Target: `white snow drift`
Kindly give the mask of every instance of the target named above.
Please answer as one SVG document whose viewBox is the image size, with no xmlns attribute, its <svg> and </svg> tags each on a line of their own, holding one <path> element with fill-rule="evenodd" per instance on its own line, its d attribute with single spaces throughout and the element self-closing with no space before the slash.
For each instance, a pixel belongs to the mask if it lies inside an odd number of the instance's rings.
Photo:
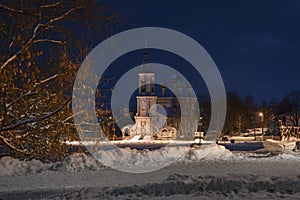
<svg viewBox="0 0 300 200">
<path fill-rule="evenodd" d="M 217 161 L 235 161 L 250 161 L 252 160 L 256 162 L 260 161 L 277 160 L 299 160 L 298 154 L 280 154 L 271 157 L 267 155 L 262 156 L 252 153 L 236 153 L 234 154 L 222 146 L 217 145 L 213 145 L 211 149 L 204 158 L 203 149 L 192 149 L 188 147 L 166 147 L 159 151 L 155 151 L 145 150 L 141 151 L 125 149 L 132 154 L 129 160 L 123 155 L 124 151 L 122 151 L 118 148 L 105 151 L 99 151 L 100 161 L 92 156 L 80 153 L 75 153 L 68 157 L 63 162 L 49 163 L 44 163 L 38 160 L 23 161 L 10 157 L 2 157 L 0 160 L 0 176 L 8 175 L 9 176 L 14 176 L 38 173 L 46 171 L 53 171 L 74 172 L 86 170 L 102 170 L 108 168 L 108 167 L 100 162 L 102 160 L 111 161 L 115 163 L 110 163 L 124 168 L 136 165 L 136 166 L 154 168 L 158 165 L 162 165 L 162 163 L 166 166 L 175 162 L 190 163 L 194 162 Z M 180 154 L 184 155 L 179 159 L 175 159 L 177 158 L 176 154 Z M 111 158 L 119 158 L 116 160 Z"/>
</svg>

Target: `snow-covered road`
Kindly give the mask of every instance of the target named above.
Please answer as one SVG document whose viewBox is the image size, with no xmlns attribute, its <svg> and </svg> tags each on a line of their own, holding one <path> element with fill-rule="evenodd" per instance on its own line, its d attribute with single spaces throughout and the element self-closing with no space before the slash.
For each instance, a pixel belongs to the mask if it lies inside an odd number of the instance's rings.
<svg viewBox="0 0 300 200">
<path fill-rule="evenodd" d="M 9 158 L 0 159 L 0 198 L 5 199 L 121 199 L 197 199 L 200 197 L 206 199 L 266 199 L 273 198 L 300 199 L 300 158 L 298 154 L 282 154 L 271 156 L 267 154 L 236 153 L 232 154 L 224 149 L 224 156 L 211 155 L 204 159 L 198 160 L 196 159 L 197 152 L 193 151 L 183 159 L 160 170 L 148 173 L 135 174 L 122 172 L 111 169 L 104 166 L 96 160 L 83 154 L 74 154 L 63 162 L 57 163 L 44 164 L 37 161 L 24 162 Z"/>
</svg>

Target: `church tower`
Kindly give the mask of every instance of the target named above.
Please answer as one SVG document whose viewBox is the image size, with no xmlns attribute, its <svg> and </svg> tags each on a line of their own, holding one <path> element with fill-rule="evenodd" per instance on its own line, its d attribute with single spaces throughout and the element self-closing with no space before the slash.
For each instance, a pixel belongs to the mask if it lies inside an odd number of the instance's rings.
<svg viewBox="0 0 300 200">
<path fill-rule="evenodd" d="M 154 73 L 149 71 L 147 71 L 144 69 L 143 71 L 139 73 L 139 95 L 148 96 L 153 96 L 155 92 L 154 85 Z"/>
<path fill-rule="evenodd" d="M 150 112 L 157 113 L 156 112 L 155 108 L 155 104 L 157 103 L 157 96 L 155 96 L 155 83 L 154 85 L 155 78 L 155 74 L 151 71 L 151 67 L 149 63 L 148 62 L 148 54 L 146 51 L 141 72 L 138 74 L 139 80 L 139 96 L 137 96 L 137 112 L 135 117 L 136 127 L 137 134 L 144 136 L 145 135 L 151 135 L 153 132 L 153 127 L 151 127 L 151 122 L 153 119 L 153 115 L 152 117 Z M 150 110 L 151 106 L 152 107 L 151 111 Z"/>
</svg>

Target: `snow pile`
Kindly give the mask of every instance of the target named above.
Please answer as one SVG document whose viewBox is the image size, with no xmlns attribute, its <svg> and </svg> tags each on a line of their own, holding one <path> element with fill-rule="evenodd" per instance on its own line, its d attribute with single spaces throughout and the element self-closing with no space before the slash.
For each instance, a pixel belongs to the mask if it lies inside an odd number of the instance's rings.
<svg viewBox="0 0 300 200">
<path fill-rule="evenodd" d="M 213 147 L 209 154 L 203 159 L 209 159 L 222 160 L 226 160 L 234 157 L 233 153 L 227 149 L 223 146 L 219 145 L 213 145 Z"/>
<path fill-rule="evenodd" d="M 276 159 L 281 160 L 300 160 L 299 154 L 293 153 L 287 154 L 289 153 L 281 153 L 283 154 L 279 154 L 276 158 Z"/>
<path fill-rule="evenodd" d="M 79 153 L 75 153 L 68 157 L 62 162 L 50 163 L 44 163 L 38 160 L 23 161 L 10 157 L 2 157 L 0 160 L 0 176 L 8 175 L 9 176 L 16 176 L 25 175 L 44 172 L 45 171 L 53 171 L 74 172 L 86 170 L 98 170 L 107 168 L 96 159 L 93 157 L 85 154 Z"/>
<path fill-rule="evenodd" d="M 133 149 L 128 148 L 124 149 L 117 148 L 112 150 L 106 151 L 101 150 L 96 154 L 97 158 L 106 165 L 118 170 L 137 173 L 143 172 L 147 172 L 157 170 L 177 161 L 184 162 L 193 162 L 203 160 L 224 160 L 229 159 L 234 157 L 232 153 L 223 146 L 215 145 L 203 145 L 195 149 L 188 146 L 180 146 L 162 147 L 161 149 L 152 151 L 150 150 L 144 150 L 140 151 Z"/>
<path fill-rule="evenodd" d="M 32 173 L 37 173 L 42 171 L 46 168 L 49 168 L 49 164 L 45 164 L 40 161 L 36 160 L 26 161 L 21 161 L 17 159 L 11 157 L 5 156 L 6 157 L 2 157 L 0 161 L 0 174 L 1 176 L 6 175 L 10 175 L 8 176 L 15 175 L 24 175 Z"/>
<path fill-rule="evenodd" d="M 284 161 L 300 161 L 299 153 L 297 152 L 284 153 L 276 151 L 272 152 L 272 151 L 270 152 L 259 153 L 257 152 L 242 152 L 234 153 L 233 156 L 234 154 L 233 160 L 238 161 L 253 161 L 258 162 L 275 161 L 279 161 L 277 162 Z"/>
<path fill-rule="evenodd" d="M 234 157 L 233 153 L 228 150 L 223 146 L 219 145 L 208 145 L 210 146 L 198 149 L 191 149 L 185 157 L 186 160 L 194 161 L 207 160 L 226 160 L 234 158 Z"/>
<path fill-rule="evenodd" d="M 296 144 L 296 142 L 294 141 L 280 141 L 269 139 L 267 139 L 264 143 L 264 147 L 269 150 L 277 150 L 285 152 L 286 151 L 291 151 L 295 148 Z"/>
<path fill-rule="evenodd" d="M 102 163 L 95 158 L 82 153 L 75 153 L 68 157 L 61 163 L 61 168 L 60 166 L 59 170 L 64 170 L 70 172 L 74 172 L 86 170 L 98 170 L 106 168 Z"/>
<path fill-rule="evenodd" d="M 134 137 L 129 140 L 132 141 L 139 141 L 139 140 L 141 136 L 142 135 L 135 135 Z"/>
<path fill-rule="evenodd" d="M 204 145 L 197 149 L 182 146 L 164 147 L 159 150 L 138 150 L 127 148 L 117 148 L 109 150 L 104 150 L 98 151 L 96 157 L 80 153 L 73 154 L 61 162 L 51 163 L 44 163 L 38 160 L 23 161 L 10 157 L 2 157 L 0 160 L 0 176 L 8 175 L 9 176 L 15 176 L 39 173 L 46 171 L 79 172 L 78 171 L 102 170 L 111 167 L 118 170 L 137 173 L 157 170 L 176 162 L 187 163 L 207 161 L 234 161 L 261 162 L 276 161 L 280 162 L 291 161 L 299 161 L 299 153 L 283 153 L 274 155 L 271 153 L 240 153 L 242 152 L 232 153 L 223 146 L 219 145 Z"/>
<path fill-rule="evenodd" d="M 154 171 L 164 167 L 176 161 L 181 157 L 185 155 L 189 148 L 190 147 L 181 147 L 178 146 L 174 147 L 164 147 L 158 150 L 154 150 L 154 151 L 146 149 L 144 150 L 138 150 L 127 148 L 117 148 L 110 150 L 104 151 L 102 150 L 97 152 L 96 156 L 100 161 L 106 165 L 118 170 L 123 171 L 137 173 Z"/>
<path fill-rule="evenodd" d="M 162 168 L 177 161 L 184 162 L 189 162 L 200 161 L 201 159 L 218 160 L 228 159 L 232 157 L 232 153 L 224 148 L 223 146 L 213 145 L 212 146 L 208 145 L 207 147 L 198 149 L 192 149 L 187 146 L 164 147 L 159 150 L 144 150 L 140 151 L 132 149 L 124 149 L 117 148 L 105 151 L 103 150 L 98 152 L 97 158 L 80 153 L 74 153 L 61 162 L 51 163 L 44 163 L 38 160 L 22 161 L 9 157 L 3 157 L 0 161 L 0 176 L 7 175 L 11 176 L 18 175 L 24 175 L 38 173 L 46 171 L 59 171 L 74 172 L 86 170 L 99 170 L 104 169 L 108 166 L 124 171 L 135 172 L 140 172 L 151 171 Z"/>
</svg>

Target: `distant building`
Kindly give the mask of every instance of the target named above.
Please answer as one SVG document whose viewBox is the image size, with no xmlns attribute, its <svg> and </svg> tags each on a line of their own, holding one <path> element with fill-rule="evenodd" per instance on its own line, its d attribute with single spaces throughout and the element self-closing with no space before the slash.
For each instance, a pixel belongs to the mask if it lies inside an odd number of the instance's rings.
<svg viewBox="0 0 300 200">
<path fill-rule="evenodd" d="M 198 123 L 196 108 L 198 104 L 197 98 L 188 96 L 177 98 L 173 96 L 170 97 L 166 96 L 166 87 L 161 85 L 161 97 L 155 96 L 155 75 L 151 70 L 150 66 L 145 66 L 142 71 L 138 74 L 139 88 L 139 95 L 136 97 L 137 101 L 137 111 L 135 117 L 135 124 L 130 124 L 122 128 L 123 136 L 128 135 L 132 136 L 136 135 L 140 135 L 141 137 L 148 136 L 155 139 L 174 139 L 178 138 L 185 139 L 193 139 L 195 131 L 197 131 Z M 178 92 L 181 95 L 184 88 L 180 81 L 179 75 L 174 75 L 172 78 L 173 86 Z M 156 111 L 156 103 L 162 106 L 165 108 L 167 116 L 162 115 Z M 180 109 L 185 109 L 187 116 L 181 116 Z M 190 91 L 190 95 L 192 89 L 190 85 L 185 88 Z M 165 124 L 161 124 L 160 121 L 165 121 Z M 181 108 L 179 103 L 181 101 Z"/>
</svg>

